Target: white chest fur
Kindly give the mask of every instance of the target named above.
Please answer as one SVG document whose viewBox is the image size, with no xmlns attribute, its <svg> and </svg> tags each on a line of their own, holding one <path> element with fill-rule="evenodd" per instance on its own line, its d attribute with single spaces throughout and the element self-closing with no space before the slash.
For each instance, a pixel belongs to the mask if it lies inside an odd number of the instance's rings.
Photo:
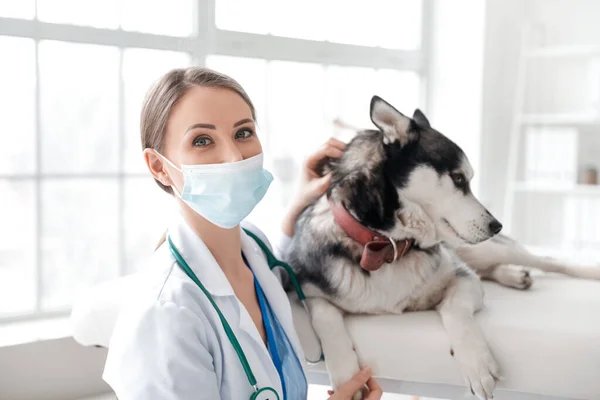
<svg viewBox="0 0 600 400">
<path fill-rule="evenodd" d="M 329 278 L 337 293 L 335 297 L 325 296 L 333 303 L 347 312 L 376 314 L 381 313 L 401 313 L 406 310 L 416 310 L 431 309 L 442 299 L 444 292 L 451 280 L 455 278 L 454 270 L 449 252 L 442 249 L 439 255 L 431 255 L 423 252 L 415 251 L 409 253 L 402 259 L 391 264 L 385 264 L 379 269 L 366 274 L 356 265 L 348 261 L 339 260 L 329 266 Z"/>
</svg>

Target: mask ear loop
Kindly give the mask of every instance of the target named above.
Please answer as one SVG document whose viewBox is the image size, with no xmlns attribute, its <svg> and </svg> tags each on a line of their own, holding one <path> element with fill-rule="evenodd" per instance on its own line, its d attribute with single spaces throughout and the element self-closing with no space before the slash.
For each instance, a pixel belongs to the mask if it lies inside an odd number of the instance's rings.
<svg viewBox="0 0 600 400">
<path fill-rule="evenodd" d="M 176 195 L 178 197 L 183 200 L 181 195 L 177 188 L 174 186 L 176 185 L 172 185 L 170 186 L 173 191 Z"/>
<path fill-rule="evenodd" d="M 173 168 L 177 170 L 178 171 L 183 173 L 182 169 L 178 167 L 166 157 L 161 154 L 161 153 L 154 149 L 152 150 L 159 156 Z M 175 185 L 170 185 L 171 188 L 176 195 L 181 199 L 182 199 L 181 193 L 178 190 Z"/>
</svg>

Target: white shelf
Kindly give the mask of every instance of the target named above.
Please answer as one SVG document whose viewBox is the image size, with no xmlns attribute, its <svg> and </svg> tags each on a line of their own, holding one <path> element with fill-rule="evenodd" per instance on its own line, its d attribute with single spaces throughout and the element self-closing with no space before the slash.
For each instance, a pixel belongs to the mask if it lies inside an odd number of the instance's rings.
<svg viewBox="0 0 600 400">
<path fill-rule="evenodd" d="M 567 45 L 563 46 L 556 46 L 542 47 L 530 50 L 526 55 L 527 57 L 534 58 L 574 58 L 581 57 L 585 58 L 596 57 L 600 57 L 600 46 L 590 45 Z"/>
<path fill-rule="evenodd" d="M 569 185 L 559 184 L 555 185 L 547 184 L 543 184 L 535 182 L 519 182 L 514 186 L 514 190 L 519 192 L 540 193 L 575 196 L 586 196 L 591 197 L 596 196 L 600 196 L 600 185 L 589 185 L 579 184 Z"/>
<path fill-rule="evenodd" d="M 519 119 L 520 123 L 524 125 L 542 125 L 565 126 L 571 126 L 575 125 L 584 126 L 600 126 L 600 117 L 595 113 L 591 113 L 560 113 L 538 114 L 520 114 Z"/>
</svg>

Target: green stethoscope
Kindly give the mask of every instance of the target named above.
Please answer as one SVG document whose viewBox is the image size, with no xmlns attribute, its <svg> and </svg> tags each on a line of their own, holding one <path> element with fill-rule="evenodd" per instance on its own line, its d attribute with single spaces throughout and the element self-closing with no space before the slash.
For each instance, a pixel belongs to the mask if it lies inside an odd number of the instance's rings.
<svg viewBox="0 0 600 400">
<path fill-rule="evenodd" d="M 280 400 L 279 396 L 273 388 L 269 387 L 259 388 L 257 382 L 246 357 L 233 331 L 212 297 L 183 258 L 168 235 L 167 239 L 171 253 L 180 267 L 186 274 L 202 291 L 210 302 L 217 313 L 228 338 L 234 349 L 241 363 L 250 385 L 254 388 L 254 392 L 249 400 Z M 266 257 L 268 265 L 271 270 L 276 267 L 281 267 L 285 269 L 303 307 L 310 317 L 310 313 L 306 303 L 304 294 L 291 267 L 286 263 L 277 259 L 263 241 L 250 231 L 243 229 L 247 234 L 254 239 L 264 253 Z M 322 354 L 320 359 L 316 361 L 305 360 L 309 363 L 317 363 L 323 359 Z"/>
</svg>

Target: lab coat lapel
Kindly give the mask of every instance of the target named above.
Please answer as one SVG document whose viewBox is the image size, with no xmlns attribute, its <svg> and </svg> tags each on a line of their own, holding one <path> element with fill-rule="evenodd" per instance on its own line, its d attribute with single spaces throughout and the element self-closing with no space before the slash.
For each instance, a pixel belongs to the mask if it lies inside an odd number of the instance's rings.
<svg viewBox="0 0 600 400">
<path fill-rule="evenodd" d="M 269 385 L 279 393 L 281 399 L 282 389 L 279 374 L 271 360 L 271 357 L 267 348 L 264 343 L 256 326 L 243 304 L 238 299 L 237 304 L 239 311 L 240 318 L 239 321 L 239 328 L 249 335 L 251 339 L 255 341 L 256 347 L 260 348 L 257 355 L 261 358 L 261 362 L 264 366 L 268 375 L 269 381 Z M 249 254 L 252 250 L 248 251 L 244 247 L 242 238 L 242 250 L 254 273 L 254 264 L 255 260 L 253 256 Z"/>
<path fill-rule="evenodd" d="M 169 234 L 176 248 L 203 285 L 209 292 L 213 296 L 233 296 L 235 295 L 232 287 L 221 268 L 208 248 L 182 217 L 180 216 L 175 223 L 169 230 Z"/>
<path fill-rule="evenodd" d="M 281 382 L 277 371 L 271 359 L 271 357 L 253 321 L 245 308 L 242 304 L 238 302 L 240 309 L 240 323 L 239 328 L 245 332 L 256 342 L 255 345 L 261 349 L 257 355 L 261 358 L 260 362 L 265 368 L 268 375 L 268 385 L 275 389 L 279 393 L 281 399 L 282 389 Z M 259 380 L 259 386 L 264 386 L 264 382 L 263 385 Z M 250 363 L 252 367 L 252 362 L 250 362 Z M 257 379 L 261 379 L 258 376 Z"/>
<path fill-rule="evenodd" d="M 290 304 L 287 296 L 281 285 L 281 283 L 270 269 L 266 261 L 266 257 L 255 241 L 242 230 L 242 249 L 265 296 L 272 310 L 278 319 L 285 331 L 301 363 L 304 363 L 304 355 L 303 350 L 299 342 L 293 323 Z"/>
</svg>

